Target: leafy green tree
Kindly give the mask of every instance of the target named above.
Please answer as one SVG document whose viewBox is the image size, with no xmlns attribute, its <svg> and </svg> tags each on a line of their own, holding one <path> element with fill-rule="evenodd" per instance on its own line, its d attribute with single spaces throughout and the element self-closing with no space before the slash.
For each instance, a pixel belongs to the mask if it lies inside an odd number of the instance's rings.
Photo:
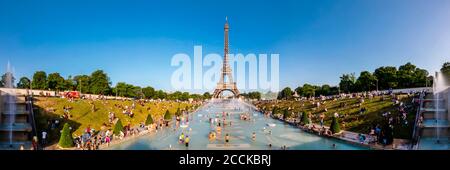
<svg viewBox="0 0 450 170">
<path fill-rule="evenodd" d="M 341 131 L 339 122 L 338 118 L 333 116 L 331 124 L 330 129 L 333 134 L 335 133 L 339 133 Z"/>
<path fill-rule="evenodd" d="M 48 75 L 47 82 L 48 88 L 52 90 L 64 90 L 65 82 L 64 78 L 58 73 L 52 73 Z"/>
<path fill-rule="evenodd" d="M 412 86 L 415 81 L 415 75 L 416 66 L 408 62 L 404 65 L 400 66 L 397 72 L 398 89 L 399 88 L 408 88 L 412 87 Z"/>
<path fill-rule="evenodd" d="M 78 76 L 74 76 L 73 80 L 75 83 L 75 88 L 76 90 L 81 92 L 82 93 L 91 93 L 90 90 L 90 77 L 87 75 L 76 75 Z"/>
<path fill-rule="evenodd" d="M 76 84 L 73 78 L 71 77 L 73 76 L 67 76 L 69 77 L 65 80 L 64 81 L 64 89 L 67 90 L 71 91 L 76 89 Z"/>
<path fill-rule="evenodd" d="M 374 90 L 376 89 L 376 85 L 377 77 L 373 75 L 373 74 L 368 71 L 364 71 L 360 73 L 360 75 L 356 81 L 357 91 L 369 91 Z"/>
<path fill-rule="evenodd" d="M 115 135 L 119 135 L 122 131 L 123 129 L 123 125 L 120 119 L 118 119 L 118 121 L 116 123 L 114 127 L 113 132 Z"/>
<path fill-rule="evenodd" d="M 153 98 L 154 94 L 155 96 L 155 89 L 152 87 L 148 86 L 143 88 L 142 89 L 143 95 L 144 95 L 146 99 L 150 99 Z"/>
<path fill-rule="evenodd" d="M 147 119 L 146 117 L 145 125 L 149 125 L 154 123 L 153 119 L 151 115 L 152 114 L 148 114 Z"/>
<path fill-rule="evenodd" d="M 291 89 L 292 88 L 287 87 L 285 88 L 280 92 L 279 91 L 278 99 L 281 100 L 287 100 L 292 98 L 293 93 Z"/>
<path fill-rule="evenodd" d="M 300 94 L 299 95 L 307 97 L 314 97 L 316 92 L 316 90 L 314 86 L 309 84 L 304 84 L 302 88 L 301 88 L 302 90 Z"/>
<path fill-rule="evenodd" d="M 73 140 L 69 124 L 67 123 L 65 123 L 63 127 L 61 135 L 59 140 L 58 145 L 63 148 L 68 148 L 73 147 Z"/>
<path fill-rule="evenodd" d="M 341 79 L 339 84 L 341 91 L 347 93 L 354 92 L 356 80 L 354 72 L 350 74 L 344 74 L 339 78 Z"/>
<path fill-rule="evenodd" d="M 31 80 L 26 77 L 21 77 L 18 83 L 17 84 L 17 88 L 28 89 L 30 88 Z"/>
<path fill-rule="evenodd" d="M 109 78 L 106 73 L 105 73 L 101 70 L 97 70 L 93 72 L 90 77 L 90 89 L 91 93 L 96 94 L 109 94 L 111 89 L 110 84 Z"/>
<path fill-rule="evenodd" d="M 447 77 L 447 79 L 448 81 L 446 82 L 450 82 L 450 62 L 446 62 L 441 66 L 443 67 L 439 70 L 445 75 L 443 76 Z"/>
<path fill-rule="evenodd" d="M 374 74 L 377 78 L 378 82 L 379 90 L 386 90 L 392 88 L 397 88 L 398 84 L 397 77 L 397 71 L 396 67 L 386 66 L 388 67 L 381 67 L 376 69 L 374 73 Z"/>
<path fill-rule="evenodd" d="M 413 87 L 425 87 L 429 84 L 427 82 L 428 76 L 429 75 L 428 71 L 424 69 L 416 68 L 416 70 L 414 72 L 414 80 L 413 84 L 414 83 Z"/>
<path fill-rule="evenodd" d="M 208 92 L 206 92 L 203 94 L 203 98 L 205 99 L 209 99 L 213 96 Z"/>
<path fill-rule="evenodd" d="M 33 78 L 31 85 L 33 89 L 35 89 L 46 90 L 48 86 L 47 85 L 47 76 L 45 72 L 43 71 L 38 71 L 34 73 Z"/>
<path fill-rule="evenodd" d="M 2 86 L 1 87 L 7 86 L 7 74 L 9 73 L 6 73 L 2 75 L 1 79 L 1 83 L 0 83 Z M 12 82 L 11 86 L 13 86 L 15 85 L 13 84 L 15 80 L 16 79 L 12 76 L 11 72 L 10 74 L 12 78 L 11 80 Z M 11 88 L 13 87 L 9 87 Z"/>
<path fill-rule="evenodd" d="M 321 86 L 319 95 L 323 95 L 326 96 L 331 95 L 331 86 L 327 84 L 325 84 Z"/>
</svg>

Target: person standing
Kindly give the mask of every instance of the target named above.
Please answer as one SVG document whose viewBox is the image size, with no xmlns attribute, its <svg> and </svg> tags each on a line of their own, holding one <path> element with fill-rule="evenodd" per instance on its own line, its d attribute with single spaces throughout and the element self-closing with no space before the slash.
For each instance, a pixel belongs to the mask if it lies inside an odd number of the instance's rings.
<svg viewBox="0 0 450 170">
<path fill-rule="evenodd" d="M 42 138 L 41 136 L 42 140 L 42 145 L 45 146 L 46 144 L 46 142 L 47 132 L 45 131 L 42 132 Z"/>
</svg>

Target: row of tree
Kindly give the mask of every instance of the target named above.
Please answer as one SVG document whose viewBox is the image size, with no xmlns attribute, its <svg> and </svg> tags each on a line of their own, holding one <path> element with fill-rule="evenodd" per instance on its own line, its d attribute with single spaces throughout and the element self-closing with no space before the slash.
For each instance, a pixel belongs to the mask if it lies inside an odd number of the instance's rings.
<svg viewBox="0 0 450 170">
<path fill-rule="evenodd" d="M 18 88 L 29 89 L 29 88 L 43 90 L 68 91 L 79 91 L 86 94 L 96 94 L 117 96 L 134 98 L 157 99 L 183 100 L 184 101 L 190 99 L 206 99 L 211 98 L 211 94 L 207 92 L 202 95 L 198 94 L 191 94 L 187 92 L 181 92 L 177 91 L 173 93 L 168 93 L 162 90 L 157 90 L 150 86 L 144 87 L 136 86 L 122 82 L 118 82 L 115 87 L 111 86 L 110 80 L 107 74 L 101 70 L 97 70 L 89 75 L 84 75 L 68 76 L 66 79 L 58 73 L 51 73 L 47 75 L 47 73 L 43 71 L 38 71 L 33 74 L 32 80 L 26 77 L 21 77 L 16 87 Z M 6 81 L 6 74 L 4 74 L 0 83 L 0 87 L 3 87 Z M 13 82 L 16 80 L 13 77 Z"/>
<path fill-rule="evenodd" d="M 341 93 L 347 93 L 368 91 L 377 90 L 383 90 L 405 88 L 424 87 L 428 87 L 432 86 L 433 77 L 429 75 L 427 70 L 419 68 L 409 62 L 397 68 L 392 66 L 378 67 L 374 72 L 362 71 L 357 78 L 354 73 L 348 74 L 343 74 L 340 78 L 340 82 L 338 86 L 331 86 L 326 84 L 321 86 L 307 84 L 297 87 L 294 91 L 288 87 L 285 88 L 278 93 L 278 99 L 291 99 L 296 92 L 298 96 L 304 97 L 335 95 Z M 450 62 L 447 62 L 442 65 L 441 72 L 449 78 L 450 78 Z"/>
</svg>

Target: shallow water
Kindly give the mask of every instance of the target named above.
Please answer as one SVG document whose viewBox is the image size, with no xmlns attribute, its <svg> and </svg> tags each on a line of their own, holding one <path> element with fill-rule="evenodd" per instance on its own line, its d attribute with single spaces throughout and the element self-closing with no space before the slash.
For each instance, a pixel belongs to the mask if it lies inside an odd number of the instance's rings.
<svg viewBox="0 0 450 170">
<path fill-rule="evenodd" d="M 365 148 L 346 143 L 338 140 L 321 137 L 316 135 L 307 133 L 295 127 L 277 120 L 267 117 L 260 113 L 255 111 L 248 105 L 236 100 L 223 100 L 219 101 L 213 101 L 205 105 L 196 112 L 189 115 L 189 123 L 188 127 L 184 128 L 173 126 L 158 130 L 158 132 L 147 135 L 113 146 L 107 149 L 120 150 L 160 150 L 171 149 L 184 150 L 188 149 L 197 150 L 221 150 L 225 149 L 238 150 L 266 150 L 273 149 L 277 150 L 284 146 L 288 149 L 297 150 L 329 150 L 333 149 L 344 150 L 360 150 Z M 222 132 L 217 134 L 216 140 L 212 141 L 208 140 L 208 134 L 218 126 L 209 122 L 210 117 L 214 118 L 217 116 L 219 120 L 223 120 L 222 118 L 223 112 L 230 114 L 226 118 L 226 122 L 231 121 L 231 125 L 222 126 Z M 183 133 L 190 137 L 189 147 L 179 143 L 178 138 L 181 133 Z M 250 120 L 241 120 L 239 115 L 243 113 L 250 113 Z M 227 132 L 230 136 L 230 142 L 225 144 L 224 137 Z M 256 132 L 256 140 L 252 139 L 252 132 Z M 335 149 L 332 144 L 336 145 Z M 272 143 L 272 147 L 268 146 Z"/>
</svg>

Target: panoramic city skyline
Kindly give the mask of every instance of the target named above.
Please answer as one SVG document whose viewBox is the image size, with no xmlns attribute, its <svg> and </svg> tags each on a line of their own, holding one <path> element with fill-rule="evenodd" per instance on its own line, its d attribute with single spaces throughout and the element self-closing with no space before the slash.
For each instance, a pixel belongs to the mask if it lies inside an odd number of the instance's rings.
<svg viewBox="0 0 450 170">
<path fill-rule="evenodd" d="M 450 13 L 450 2 L 430 3 L 423 1 L 345 1 L 337 3 L 330 1 L 284 1 L 280 3 L 261 1 L 227 1 L 223 3 L 203 1 L 186 2 L 182 1 L 141 2 L 131 3 L 98 1 L 94 2 L 58 2 L 50 1 L 30 2 L 0 1 L 0 64 L 0 73 L 5 72 L 8 60 L 15 69 L 15 79 L 25 76 L 31 78 L 35 71 L 43 70 L 48 73 L 59 72 L 64 77 L 71 75 L 89 74 L 98 69 L 102 69 L 110 76 L 113 87 L 119 81 L 141 86 L 152 86 L 156 88 L 171 91 L 170 76 L 178 68 L 169 66 L 172 56 L 178 53 L 188 53 L 192 58 L 195 44 L 203 46 L 203 53 L 217 53 L 223 56 L 223 25 L 227 15 L 230 23 L 230 53 L 257 53 L 280 53 L 280 88 L 287 86 L 294 88 L 305 83 L 338 85 L 341 74 L 355 73 L 357 77 L 362 70 L 372 71 L 381 66 L 399 66 L 409 62 L 432 73 L 440 69 L 442 65 L 450 56 L 450 35 L 448 17 Z"/>
</svg>

